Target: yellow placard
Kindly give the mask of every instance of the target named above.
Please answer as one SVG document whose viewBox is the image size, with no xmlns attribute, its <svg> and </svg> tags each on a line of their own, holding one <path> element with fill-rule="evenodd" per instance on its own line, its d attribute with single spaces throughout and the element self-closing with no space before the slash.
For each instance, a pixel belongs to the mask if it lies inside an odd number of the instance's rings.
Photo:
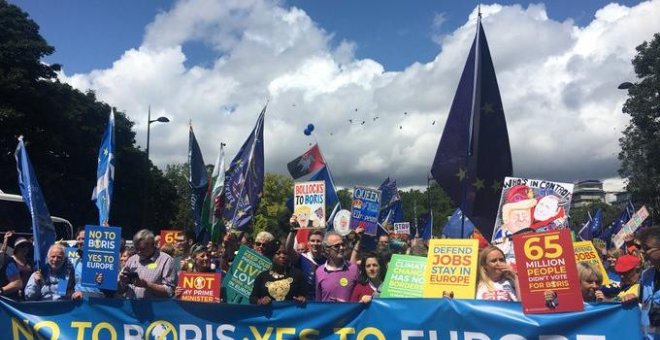
<svg viewBox="0 0 660 340">
<path fill-rule="evenodd" d="M 453 293 L 454 298 L 461 299 L 474 299 L 476 287 L 478 258 L 478 240 L 474 239 L 432 239 L 429 244 L 429 248 L 425 270 L 423 297 L 442 297 L 444 292 Z"/>
<path fill-rule="evenodd" d="M 576 260 L 577 263 L 585 262 L 596 266 L 601 273 L 603 277 L 603 285 L 606 285 L 610 283 L 610 281 L 606 271 L 599 255 L 591 241 L 582 241 L 578 242 L 573 243 Z"/>
</svg>

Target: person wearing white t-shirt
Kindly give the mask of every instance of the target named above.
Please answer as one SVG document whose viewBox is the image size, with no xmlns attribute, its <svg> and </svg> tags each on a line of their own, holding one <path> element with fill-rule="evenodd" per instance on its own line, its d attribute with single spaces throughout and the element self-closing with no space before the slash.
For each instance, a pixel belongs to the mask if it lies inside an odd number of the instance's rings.
<svg viewBox="0 0 660 340">
<path fill-rule="evenodd" d="M 476 299 L 481 300 L 512 301 L 520 301 L 517 276 L 511 265 L 506 262 L 504 253 L 498 247 L 492 246 L 488 246 L 479 254 L 479 266 Z"/>
</svg>

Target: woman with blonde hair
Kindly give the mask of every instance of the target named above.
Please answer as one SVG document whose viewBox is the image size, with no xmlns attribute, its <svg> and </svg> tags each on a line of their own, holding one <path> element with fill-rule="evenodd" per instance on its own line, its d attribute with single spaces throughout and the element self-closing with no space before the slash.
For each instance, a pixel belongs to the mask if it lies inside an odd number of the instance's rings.
<svg viewBox="0 0 660 340">
<path fill-rule="evenodd" d="M 476 299 L 481 300 L 516 301 L 520 300 L 517 274 L 510 264 L 506 263 L 503 251 L 497 247 L 493 246 L 489 246 L 482 250 L 479 256 L 479 262 L 478 279 L 476 295 Z"/>
</svg>

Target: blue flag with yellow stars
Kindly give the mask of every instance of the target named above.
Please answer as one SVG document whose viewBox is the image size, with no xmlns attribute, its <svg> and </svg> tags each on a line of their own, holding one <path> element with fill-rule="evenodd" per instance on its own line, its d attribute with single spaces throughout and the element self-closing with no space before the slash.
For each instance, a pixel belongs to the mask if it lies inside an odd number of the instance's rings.
<svg viewBox="0 0 660 340">
<path fill-rule="evenodd" d="M 431 171 L 432 175 L 454 202 L 479 229 L 490 240 L 495 221 L 504 177 L 512 175 L 512 161 L 506 123 L 496 77 L 484 31 L 479 17 L 477 25 L 477 32 L 461 77 L 433 163 Z"/>
<path fill-rule="evenodd" d="M 225 176 L 224 192 L 225 204 L 223 215 L 227 229 L 233 229 L 244 230 L 251 225 L 262 195 L 264 180 L 264 157 L 263 128 L 266 105 L 262 111 L 251 134 L 247 139 L 233 160 Z"/>
</svg>

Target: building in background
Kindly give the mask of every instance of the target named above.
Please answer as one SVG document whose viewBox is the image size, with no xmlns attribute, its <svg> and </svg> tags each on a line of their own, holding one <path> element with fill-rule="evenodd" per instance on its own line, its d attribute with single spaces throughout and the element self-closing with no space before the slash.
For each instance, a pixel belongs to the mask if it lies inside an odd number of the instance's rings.
<svg viewBox="0 0 660 340">
<path fill-rule="evenodd" d="M 572 199 L 571 203 L 572 207 L 581 207 L 586 206 L 592 203 L 599 202 L 606 203 L 606 193 L 603 188 L 603 182 L 599 180 L 584 180 L 575 183 Z"/>
</svg>

